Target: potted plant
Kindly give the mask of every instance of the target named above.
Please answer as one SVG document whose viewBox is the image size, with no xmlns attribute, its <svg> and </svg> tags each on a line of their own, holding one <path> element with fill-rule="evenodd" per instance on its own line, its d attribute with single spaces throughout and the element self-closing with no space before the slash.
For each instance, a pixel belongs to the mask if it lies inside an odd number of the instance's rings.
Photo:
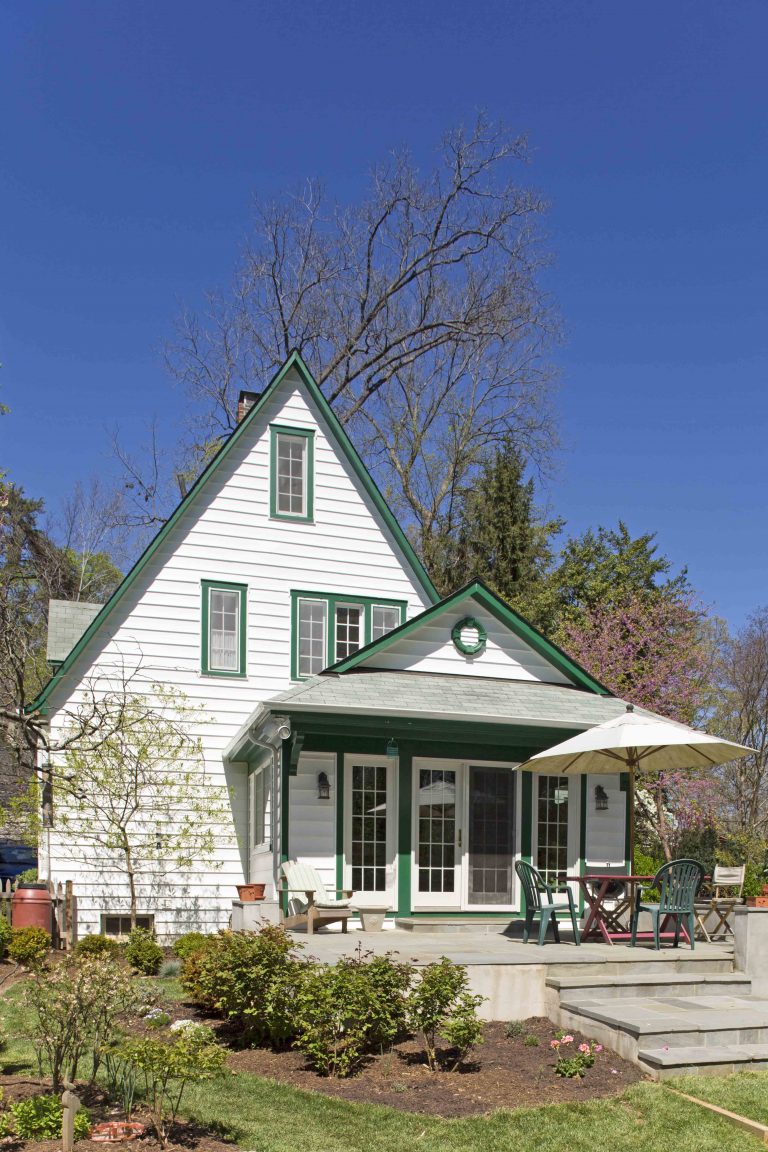
<svg viewBox="0 0 768 1152">
<path fill-rule="evenodd" d="M 248 883 L 250 884 L 237 885 L 238 897 L 243 902 L 254 902 L 264 899 L 266 885 L 263 883 Z"/>
</svg>

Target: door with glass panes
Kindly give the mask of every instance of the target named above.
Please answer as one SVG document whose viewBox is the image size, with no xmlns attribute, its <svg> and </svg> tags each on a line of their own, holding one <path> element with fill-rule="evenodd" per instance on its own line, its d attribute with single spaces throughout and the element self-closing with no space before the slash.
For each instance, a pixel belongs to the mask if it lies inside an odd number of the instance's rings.
<svg viewBox="0 0 768 1152">
<path fill-rule="evenodd" d="M 396 907 L 395 875 L 396 785 L 394 762 L 386 757 L 373 757 L 346 755 L 345 762 L 345 886 L 354 892 L 356 903 L 362 906 Z"/>
<path fill-rule="evenodd" d="M 415 758 L 413 767 L 414 783 L 413 806 L 413 910 L 460 910 L 485 911 L 510 908 L 515 902 L 514 864 L 517 840 L 517 776 L 511 765 L 465 763 Z"/>
<path fill-rule="evenodd" d="M 572 777 L 552 775 L 533 775 L 533 863 L 548 883 L 555 885 L 565 875 L 573 876 L 578 872 L 579 852 L 580 776 Z M 574 897 L 578 895 L 578 886 L 573 884 Z M 565 894 L 561 894 L 557 899 L 566 900 Z"/>
</svg>

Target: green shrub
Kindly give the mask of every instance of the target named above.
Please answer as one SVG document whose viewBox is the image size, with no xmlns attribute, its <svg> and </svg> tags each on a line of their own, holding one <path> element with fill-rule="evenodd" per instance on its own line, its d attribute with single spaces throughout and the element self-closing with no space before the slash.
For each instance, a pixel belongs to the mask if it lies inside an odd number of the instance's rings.
<svg viewBox="0 0 768 1152">
<path fill-rule="evenodd" d="M 420 978 L 410 993 L 408 999 L 408 1019 L 411 1029 L 420 1035 L 424 1044 L 429 1067 L 433 1071 L 438 1070 L 437 1041 L 439 1036 L 455 1049 L 456 1058 L 450 1069 L 456 1069 L 482 1037 L 483 1026 L 477 1016 L 477 1009 L 485 998 L 473 995 L 468 991 L 469 983 L 465 966 L 455 964 L 443 956 L 439 961 L 426 966 L 421 971 Z"/>
<path fill-rule="evenodd" d="M 522 1020 L 510 1020 L 505 1026 L 505 1036 L 509 1039 L 514 1039 L 524 1035 L 524 1025 Z"/>
<path fill-rule="evenodd" d="M 38 872 L 37 868 L 27 868 L 17 875 L 15 882 L 17 885 L 21 884 L 34 883 L 38 881 Z"/>
<path fill-rule="evenodd" d="M 539 1038 L 533 1034 L 529 1034 L 525 1036 L 523 1043 L 525 1047 L 538 1047 L 540 1044 Z"/>
<path fill-rule="evenodd" d="M 306 966 L 296 1005 L 297 1036 L 294 1046 L 304 1053 L 318 1072 L 324 1075 L 345 1077 L 357 1070 L 367 1055 L 390 1047 L 405 1030 L 407 1001 L 406 996 L 413 975 L 409 965 L 395 963 L 390 956 L 376 957 L 367 962 L 358 951 L 358 956 L 343 958 L 332 967 Z"/>
<path fill-rule="evenodd" d="M 216 1043 L 212 1030 L 200 1025 L 192 1025 L 181 1030 L 170 1040 L 151 1039 L 131 1040 L 125 1042 L 119 1052 L 120 1058 L 133 1070 L 142 1085 L 144 1098 L 158 1139 L 163 1147 L 167 1146 L 169 1134 L 174 1122 L 187 1084 L 210 1078 L 221 1072 L 225 1059 L 225 1050 Z"/>
<path fill-rule="evenodd" d="M 63 1079 L 76 1080 L 79 1063 L 89 1053 L 91 1057 L 92 1079 L 96 1076 L 104 1049 L 118 1022 L 136 1011 L 139 992 L 127 969 L 106 957 L 86 956 L 65 961 L 49 970 L 42 970 L 24 985 L 23 998 L 32 1015 L 31 1031 L 41 1076 L 45 1067 L 51 1072 L 54 1091 L 59 1091 Z"/>
<path fill-rule="evenodd" d="M 156 975 L 165 955 L 163 950 L 158 944 L 150 930 L 137 927 L 131 931 L 125 950 L 125 955 L 128 962 L 135 971 L 147 976 Z"/>
<path fill-rule="evenodd" d="M 182 962 L 177 959 L 164 960 L 159 969 L 158 974 L 159 979 L 175 979 L 180 975 L 182 968 Z"/>
<path fill-rule="evenodd" d="M 12 1103 L 0 1119 L 0 1136 L 24 1140 L 60 1139 L 62 1135 L 63 1106 L 59 1097 L 51 1095 L 41 1095 Z M 83 1140 L 89 1138 L 91 1126 L 89 1112 L 81 1107 L 75 1115 L 74 1124 L 75 1140 Z"/>
<path fill-rule="evenodd" d="M 6 920 L 4 916 L 0 915 L 0 960 L 4 959 L 9 944 L 12 937 L 12 929 L 10 923 Z"/>
<path fill-rule="evenodd" d="M 83 937 L 76 946 L 75 953 L 78 957 L 87 956 L 105 956 L 115 959 L 121 954 L 120 944 L 115 940 L 100 934 L 91 934 Z"/>
<path fill-rule="evenodd" d="M 182 982 L 196 1004 L 210 1011 L 214 1011 L 238 1027 L 244 1044 L 272 1043 L 283 1044 L 295 1036 L 294 1006 L 306 965 L 299 960 L 297 947 L 287 933 L 279 926 L 267 925 L 258 933 L 223 932 L 211 938 L 204 948 L 194 953 L 185 961 Z"/>
<path fill-rule="evenodd" d="M 208 942 L 213 937 L 196 931 L 191 931 L 179 937 L 173 945 L 172 950 L 174 956 L 183 961 L 206 946 Z"/>
<path fill-rule="evenodd" d="M 29 926 L 21 928 L 12 929 L 11 941 L 7 949 L 8 958 L 18 964 L 33 971 L 41 969 L 45 964 L 48 958 L 52 943 L 50 934 L 40 927 Z"/>
</svg>

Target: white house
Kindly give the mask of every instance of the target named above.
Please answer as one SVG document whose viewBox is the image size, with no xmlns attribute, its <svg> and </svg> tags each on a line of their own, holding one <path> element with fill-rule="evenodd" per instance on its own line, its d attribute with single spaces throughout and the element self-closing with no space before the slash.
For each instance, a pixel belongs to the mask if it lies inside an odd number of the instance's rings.
<svg viewBox="0 0 768 1152">
<path fill-rule="evenodd" d="M 593 863 L 624 862 L 628 853 L 626 783 L 620 776 L 570 779 L 517 773 L 514 766 L 533 753 L 623 711 L 624 705 L 479 582 L 440 602 L 430 580 L 303 361 L 294 352 L 261 394 L 243 394 L 245 412 L 238 427 L 52 676 L 34 706 L 47 716 L 54 746 L 69 715 L 93 684 L 130 671 L 140 692 L 157 682 L 203 706 L 209 722 L 200 728 L 208 779 L 230 786 L 231 826 L 220 830 L 219 866 L 176 878 L 172 887 L 144 891 L 145 908 L 160 936 L 227 925 L 237 883 L 262 880 L 272 888 L 281 859 L 296 858 L 315 864 L 330 887 L 351 887 L 365 904 L 385 906 L 396 917 L 442 914 L 510 918 L 521 910 L 513 862 L 524 857 L 552 876 Z M 79 898 L 81 931 L 119 930 L 127 898 L 120 878 L 57 830 L 55 817 L 41 847 L 42 864 L 56 880 L 73 879 Z"/>
</svg>

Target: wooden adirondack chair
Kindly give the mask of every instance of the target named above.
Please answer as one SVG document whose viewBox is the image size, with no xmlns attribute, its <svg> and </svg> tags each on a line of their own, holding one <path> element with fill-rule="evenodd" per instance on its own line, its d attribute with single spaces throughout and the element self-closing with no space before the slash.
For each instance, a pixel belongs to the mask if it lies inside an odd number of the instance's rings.
<svg viewBox="0 0 768 1152">
<path fill-rule="evenodd" d="M 293 861 L 287 861 L 281 865 L 279 881 L 279 893 L 289 895 L 289 913 L 285 914 L 281 898 L 281 923 L 288 929 L 306 926 L 307 934 L 311 936 L 317 928 L 341 921 L 343 934 L 347 932 L 347 922 L 353 910 L 349 907 L 353 894 L 351 890 L 335 890 L 335 895 L 329 895 L 320 876 L 313 866 Z"/>
</svg>

